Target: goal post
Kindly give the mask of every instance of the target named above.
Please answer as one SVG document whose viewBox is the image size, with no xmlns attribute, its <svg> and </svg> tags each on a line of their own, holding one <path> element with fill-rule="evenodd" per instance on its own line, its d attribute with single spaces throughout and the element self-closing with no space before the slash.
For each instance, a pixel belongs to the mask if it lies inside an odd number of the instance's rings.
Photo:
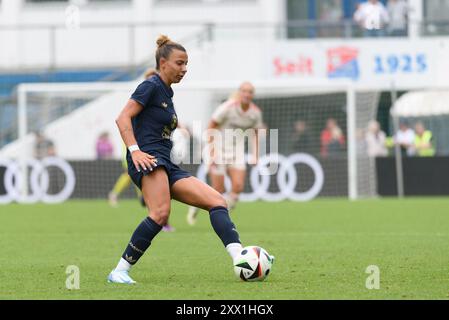
<svg viewBox="0 0 449 320">
<path fill-rule="evenodd" d="M 348 147 L 348 193 L 349 199 L 354 200 L 358 198 L 357 169 L 357 158 L 356 135 L 357 126 L 356 117 L 356 94 L 354 88 L 348 88 L 346 92 L 347 106 L 347 125 Z"/>
</svg>

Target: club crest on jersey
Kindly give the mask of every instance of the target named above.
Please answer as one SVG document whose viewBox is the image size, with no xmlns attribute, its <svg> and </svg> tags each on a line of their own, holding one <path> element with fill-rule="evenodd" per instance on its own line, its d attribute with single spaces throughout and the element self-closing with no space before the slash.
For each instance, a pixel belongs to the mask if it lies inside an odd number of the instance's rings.
<svg viewBox="0 0 449 320">
<path fill-rule="evenodd" d="M 167 108 L 168 106 L 169 105 L 165 102 L 162 102 L 162 107 Z"/>
</svg>

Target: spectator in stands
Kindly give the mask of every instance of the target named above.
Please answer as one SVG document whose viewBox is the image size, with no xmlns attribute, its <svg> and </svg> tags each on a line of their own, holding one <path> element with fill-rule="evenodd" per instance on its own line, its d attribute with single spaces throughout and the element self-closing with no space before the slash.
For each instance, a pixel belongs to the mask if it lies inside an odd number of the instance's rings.
<svg viewBox="0 0 449 320">
<path fill-rule="evenodd" d="M 320 14 L 319 18 L 322 25 L 320 29 L 320 37 L 340 37 L 342 34 L 341 22 L 343 17 L 342 9 L 342 5 L 340 0 L 335 0 L 328 2 L 321 2 Z"/>
<path fill-rule="evenodd" d="M 400 126 L 399 130 L 394 137 L 394 144 L 400 146 L 401 150 L 403 156 L 413 156 L 415 152 L 414 144 L 415 142 L 415 135 L 414 131 L 410 128 L 407 121 L 403 120 L 400 122 Z"/>
<path fill-rule="evenodd" d="M 364 37 L 380 37 L 385 35 L 385 27 L 389 22 L 389 17 L 388 12 L 386 8 L 382 3 L 377 0 L 368 0 L 368 1 L 359 5 L 354 15 L 354 20 L 364 31 Z"/>
<path fill-rule="evenodd" d="M 388 155 L 388 151 L 386 145 L 386 136 L 385 132 L 381 130 L 380 125 L 377 121 L 373 120 L 369 122 L 365 136 L 365 140 L 367 149 L 367 153 L 369 157 L 380 157 Z"/>
<path fill-rule="evenodd" d="M 309 153 L 313 153 L 317 150 L 314 150 L 314 144 L 310 135 L 306 122 L 302 120 L 299 120 L 294 123 L 294 131 L 291 138 L 291 152 L 293 153 L 300 152 Z"/>
<path fill-rule="evenodd" d="M 56 155 L 55 148 L 53 141 L 46 137 L 45 136 L 42 132 L 35 132 L 35 145 L 34 154 L 35 158 L 40 159 L 47 157 L 54 156 Z"/>
<path fill-rule="evenodd" d="M 431 131 L 426 129 L 422 122 L 417 122 L 415 125 L 415 132 L 414 147 L 416 151 L 416 155 L 422 157 L 430 157 L 435 155 L 435 149 L 433 145 L 433 139 Z"/>
<path fill-rule="evenodd" d="M 407 36 L 407 32 L 408 18 L 409 8 L 408 4 L 406 0 L 389 0 L 387 5 L 387 9 L 389 16 L 390 21 L 389 26 L 389 35 L 396 37 L 403 36 Z"/>
<path fill-rule="evenodd" d="M 113 145 L 109 138 L 109 133 L 107 132 L 103 132 L 99 137 L 97 140 L 96 145 L 96 149 L 97 159 L 101 160 L 106 159 L 111 159 L 113 156 L 114 150 Z"/>
<path fill-rule="evenodd" d="M 332 118 L 329 118 L 326 123 L 326 127 L 321 133 L 321 138 L 320 136 L 321 144 L 321 155 L 324 157 L 340 154 L 344 150 L 345 142 L 345 138 L 342 131 L 338 125 L 336 120 Z"/>
</svg>

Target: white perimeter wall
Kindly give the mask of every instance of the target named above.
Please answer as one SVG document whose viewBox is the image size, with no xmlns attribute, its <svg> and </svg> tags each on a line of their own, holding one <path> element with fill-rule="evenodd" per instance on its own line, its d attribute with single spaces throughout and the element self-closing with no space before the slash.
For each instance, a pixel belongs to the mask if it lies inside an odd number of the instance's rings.
<svg viewBox="0 0 449 320">
<path fill-rule="evenodd" d="M 231 25 L 257 23 L 263 24 L 281 22 L 284 17 L 284 0 L 277 1 L 269 0 L 246 0 L 229 3 L 212 2 L 208 3 L 199 2 L 187 4 L 182 1 L 162 3 L 152 0 L 136 0 L 105 4 L 89 4 L 77 7 L 77 11 L 65 4 L 27 4 L 22 0 L 2 0 L 0 11 L 0 68 L 16 70 L 22 68 L 63 67 L 74 68 L 82 66 L 124 66 L 148 61 L 153 55 L 156 37 L 162 33 L 169 35 L 172 39 L 185 42 L 186 46 L 193 47 L 198 46 L 194 36 L 204 31 L 204 23 L 223 23 Z M 237 30 L 230 30 L 220 37 L 242 37 Z M 150 24 L 135 27 L 130 29 L 130 24 Z M 52 24 L 57 28 L 49 28 Z"/>
</svg>

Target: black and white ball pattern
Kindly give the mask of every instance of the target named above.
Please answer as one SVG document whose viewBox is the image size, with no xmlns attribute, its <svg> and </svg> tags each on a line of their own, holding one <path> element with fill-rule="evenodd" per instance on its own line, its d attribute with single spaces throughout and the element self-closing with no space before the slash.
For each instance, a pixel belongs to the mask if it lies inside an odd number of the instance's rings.
<svg viewBox="0 0 449 320">
<path fill-rule="evenodd" d="M 239 256 L 234 259 L 234 271 L 237 277 L 244 281 L 263 281 L 269 274 L 271 270 L 273 262 L 271 257 L 266 250 L 258 246 L 248 246 L 243 248 Z"/>
</svg>

